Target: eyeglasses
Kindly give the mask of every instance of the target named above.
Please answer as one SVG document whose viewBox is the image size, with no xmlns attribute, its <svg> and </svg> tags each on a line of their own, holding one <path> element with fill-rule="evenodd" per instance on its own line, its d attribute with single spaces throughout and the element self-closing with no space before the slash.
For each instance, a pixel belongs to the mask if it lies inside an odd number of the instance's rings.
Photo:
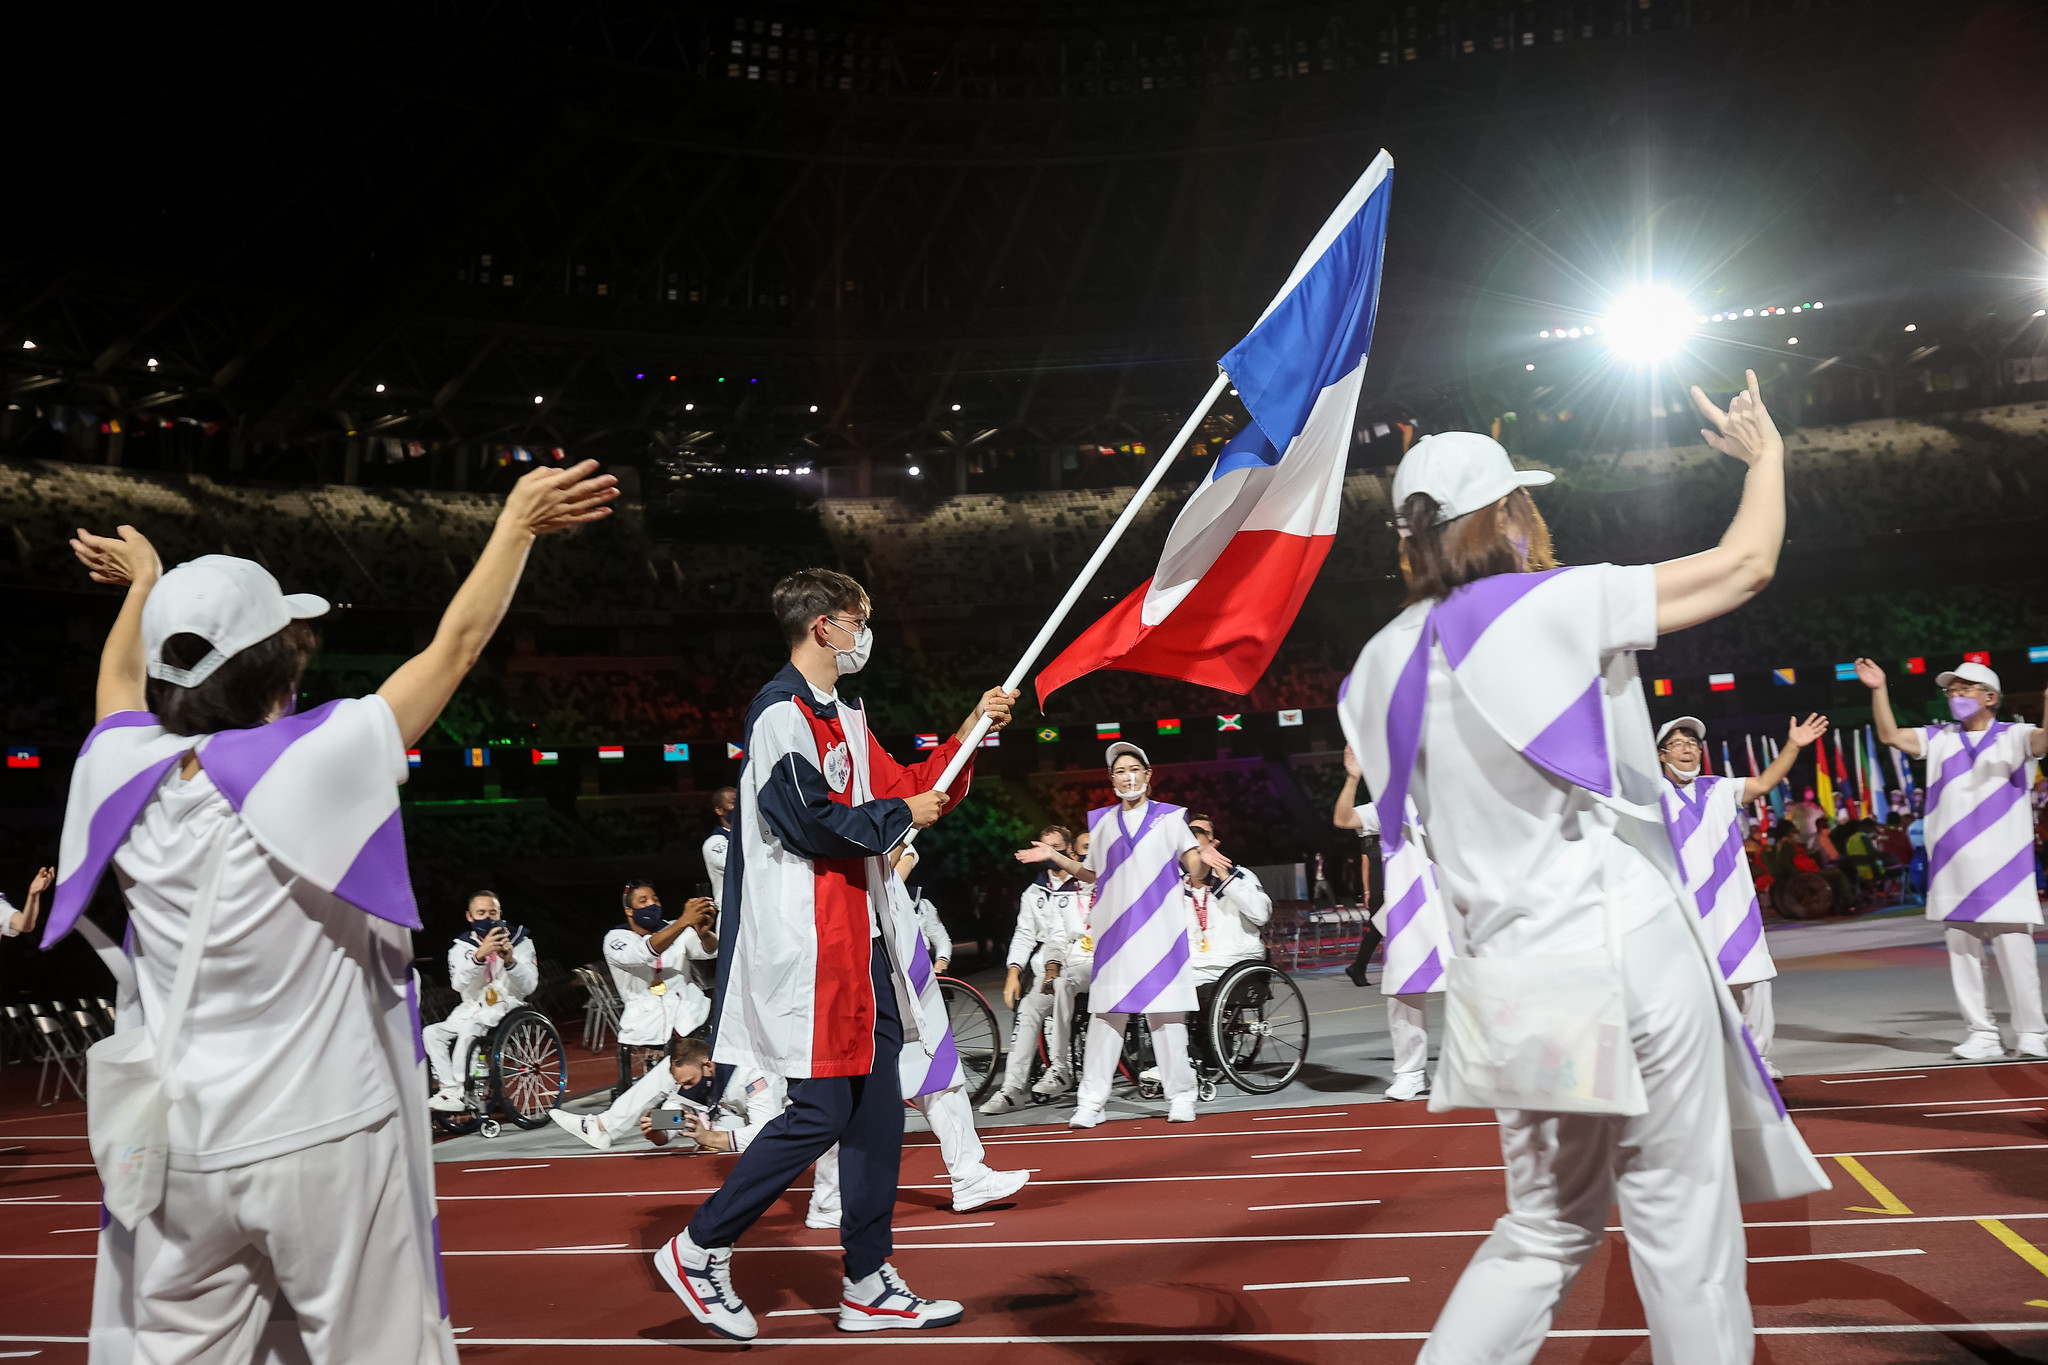
<svg viewBox="0 0 2048 1365">
<path fill-rule="evenodd" d="M 851 618 L 851 624 L 836 615 L 828 615 L 824 618 L 829 622 L 856 635 L 868 627 L 868 618 L 864 616 Z"/>
</svg>

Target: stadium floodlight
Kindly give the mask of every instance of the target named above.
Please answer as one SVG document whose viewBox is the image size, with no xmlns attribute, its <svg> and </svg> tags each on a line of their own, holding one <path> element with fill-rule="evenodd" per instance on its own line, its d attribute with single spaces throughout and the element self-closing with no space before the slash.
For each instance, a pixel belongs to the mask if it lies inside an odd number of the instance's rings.
<svg viewBox="0 0 2048 1365">
<path fill-rule="evenodd" d="M 813 404 L 809 406 L 809 412 L 813 414 L 817 413 L 820 410 L 818 405 Z"/>
<path fill-rule="evenodd" d="M 1824 307 L 1824 303 L 1817 301 L 1810 306 L 1814 309 L 1820 309 Z"/>
<path fill-rule="evenodd" d="M 532 401 L 537 405 L 542 404 L 544 400 L 543 396 L 537 394 Z"/>
<path fill-rule="evenodd" d="M 386 390 L 386 386 L 380 383 L 375 386 L 375 392 L 380 393 L 384 393 Z"/>
<path fill-rule="evenodd" d="M 1906 324 L 1903 330 L 1908 333 L 1917 332 L 1917 324 Z"/>
<path fill-rule="evenodd" d="M 1695 311 L 1678 291 L 1667 286 L 1645 285 L 1626 291 L 1615 300 L 1604 321 L 1608 348 L 1621 358 L 1640 364 L 1652 363 L 1672 355 L 1682 347 L 1694 326 Z"/>
<path fill-rule="evenodd" d="M 694 411 L 694 403 L 687 403 L 683 406 L 685 411 Z"/>
<path fill-rule="evenodd" d="M 953 403 L 951 406 L 951 411 L 956 412 L 961 411 L 962 405 L 958 403 Z"/>
<path fill-rule="evenodd" d="M 912 465 L 908 467 L 908 474 L 914 477 L 919 476 L 921 472 L 920 467 L 916 465 Z"/>
<path fill-rule="evenodd" d="M 1534 371 L 1536 367 L 1533 363 L 1525 363 L 1525 371 Z"/>
<path fill-rule="evenodd" d="M 2033 315 L 2035 317 L 2039 317 L 2048 316 L 2048 309 L 2042 309 L 2034 311 Z"/>
<path fill-rule="evenodd" d="M 1795 346 L 1799 344 L 1799 340 L 1796 336 L 1788 338 L 1787 344 Z"/>
<path fill-rule="evenodd" d="M 27 350 L 31 350 L 36 349 L 36 344 L 31 340 L 25 339 L 22 345 L 22 349 Z"/>
</svg>

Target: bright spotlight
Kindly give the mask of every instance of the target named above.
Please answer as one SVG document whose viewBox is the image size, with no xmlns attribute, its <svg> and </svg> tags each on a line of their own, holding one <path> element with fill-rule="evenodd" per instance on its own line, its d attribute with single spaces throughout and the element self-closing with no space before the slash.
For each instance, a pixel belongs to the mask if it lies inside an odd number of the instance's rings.
<svg viewBox="0 0 2048 1365">
<path fill-rule="evenodd" d="M 380 383 L 375 386 L 375 392 L 380 393 L 384 393 L 386 390 L 386 386 Z"/>
<path fill-rule="evenodd" d="M 2048 309 L 2036 310 L 2032 316 L 2036 317 L 2048 316 Z"/>
<path fill-rule="evenodd" d="M 915 477 L 920 475 L 920 467 L 916 465 L 910 465 L 907 471 L 909 475 Z"/>
<path fill-rule="evenodd" d="M 36 344 L 31 340 L 23 340 L 22 349 L 27 350 L 31 350 L 36 349 Z"/>
<path fill-rule="evenodd" d="M 1527 363 L 1525 366 L 1525 371 L 1534 371 L 1536 367 L 1533 363 Z"/>
<path fill-rule="evenodd" d="M 1539 338 L 1544 339 L 1549 339 L 1551 336 L 1551 332 L 1547 329 L 1539 332 Z"/>
<path fill-rule="evenodd" d="M 1582 330 L 1579 328 L 1571 328 L 1567 335 L 1572 338 L 1580 338 L 1582 335 Z"/>
<path fill-rule="evenodd" d="M 535 404 L 542 404 L 544 400 L 543 396 L 536 395 L 533 400 Z"/>
<path fill-rule="evenodd" d="M 694 403 L 687 403 L 683 406 L 685 411 L 693 411 L 694 407 Z"/>
<path fill-rule="evenodd" d="M 1799 344 L 1799 339 L 1796 337 L 1791 337 L 1786 344 L 1795 346 Z"/>
<path fill-rule="evenodd" d="M 957 412 L 961 411 L 962 404 L 954 403 L 951 406 L 951 411 Z"/>
<path fill-rule="evenodd" d="M 818 405 L 810 405 L 809 408 L 810 413 L 816 414 L 819 410 Z"/>
<path fill-rule="evenodd" d="M 1628 291 L 1616 299 L 1605 320 L 1608 347 L 1618 356 L 1639 363 L 1654 362 L 1676 353 L 1684 344 L 1693 327 L 1694 310 L 1676 290 L 1661 286 L 1644 286 Z"/>
<path fill-rule="evenodd" d="M 1917 324 L 1907 324 L 1903 330 L 1908 333 L 1917 332 Z"/>
</svg>

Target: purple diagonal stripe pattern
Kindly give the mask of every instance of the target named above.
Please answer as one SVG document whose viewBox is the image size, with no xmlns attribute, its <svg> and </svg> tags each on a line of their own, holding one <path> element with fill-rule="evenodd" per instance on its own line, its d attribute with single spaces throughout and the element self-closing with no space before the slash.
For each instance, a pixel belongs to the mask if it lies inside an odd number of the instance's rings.
<svg viewBox="0 0 2048 1365">
<path fill-rule="evenodd" d="M 942 1038 L 940 1045 L 934 1052 L 932 1063 L 921 1087 L 915 1094 L 920 1096 L 949 1088 L 960 1069 L 960 1061 L 953 1035 L 948 1027 Z"/>
<path fill-rule="evenodd" d="M 1489 627 L 1527 594 L 1567 568 L 1531 573 L 1504 573 L 1477 580 L 1455 589 L 1431 615 L 1451 668 L 1457 668 Z"/>
<path fill-rule="evenodd" d="M 400 813 L 395 809 L 370 837 L 333 891 L 335 895 L 372 915 L 410 930 L 423 927 L 410 881 Z"/>
<path fill-rule="evenodd" d="M 1743 918 L 1722 945 L 1717 955 L 1717 963 L 1725 979 L 1733 974 L 1754 948 L 1762 933 L 1760 907 L 1752 895 Z"/>
<path fill-rule="evenodd" d="M 1703 774 L 1686 787 L 1672 786 L 1672 794 L 1678 802 L 1678 813 L 1671 827 L 1671 838 L 1674 849 L 1682 857 L 1683 848 L 1703 819 L 1712 785 L 1717 780 Z"/>
<path fill-rule="evenodd" d="M 1443 969 L 1438 950 L 1433 949 L 1426 960 L 1394 994 L 1423 994 L 1434 990 L 1443 975 Z"/>
<path fill-rule="evenodd" d="M 2023 848 L 2006 864 L 1993 873 L 1960 900 L 1953 910 L 1942 918 L 1948 920 L 1977 920 L 1991 910 L 2006 896 L 2031 881 L 2034 873 L 2034 855 L 2032 846 Z"/>
<path fill-rule="evenodd" d="M 48 950 L 70 932 L 89 902 L 108 863 L 171 768 L 181 760 L 175 754 L 143 770 L 120 787 L 94 810 L 88 824 L 86 853 L 78 867 L 56 887 L 41 947 Z"/>
<path fill-rule="evenodd" d="M 1927 742 L 1931 744 L 1934 736 L 1953 727 L 1956 731 L 1961 747 L 1944 761 L 1938 773 L 1930 777 L 1925 812 L 1930 815 L 1934 812 L 1949 782 L 1967 772 L 1987 744 L 2007 726 L 2005 722 L 1997 722 L 1983 731 L 1976 744 L 1972 745 L 1970 734 L 1959 727 L 1937 726 L 1928 728 Z"/>
<path fill-rule="evenodd" d="M 1151 968 L 1126 994 L 1123 999 L 1103 1012 L 1128 1014 L 1145 1012 L 1158 995 L 1174 982 L 1185 968 L 1190 956 L 1186 934 L 1175 934 L 1163 959 Z"/>
<path fill-rule="evenodd" d="M 1166 813 L 1181 810 L 1154 800 L 1147 803 L 1145 816 L 1136 831 L 1128 830 L 1125 819 L 1125 812 L 1121 806 L 1108 808 L 1106 821 L 1114 825 L 1117 835 L 1105 856 L 1103 869 L 1098 877 L 1098 888 L 1108 882 L 1127 860 L 1162 816 Z"/>
<path fill-rule="evenodd" d="M 88 734 L 79 751 L 78 757 L 83 758 L 101 734 L 112 729 L 159 725 L 158 719 L 151 712 L 130 710 L 114 713 L 97 723 Z"/>
<path fill-rule="evenodd" d="M 1930 878 L 1940 871 L 1972 840 L 1994 827 L 2025 795 L 2025 789 L 2016 782 L 2005 782 L 1990 792 L 1976 806 L 1942 831 L 1929 853 L 1928 874 Z M 2015 776 L 2023 781 L 2024 768 L 2016 771 Z"/>
<path fill-rule="evenodd" d="M 1613 796 L 1611 773 L 1606 737 L 1602 678 L 1596 676 L 1584 693 L 1523 748 L 1523 756 L 1558 777 L 1602 796 Z"/>
<path fill-rule="evenodd" d="M 1777 1116 L 1782 1120 L 1790 1118 L 1787 1109 L 1746 1025 L 1738 1024 L 1754 1070 L 1773 1103 Z"/>
<path fill-rule="evenodd" d="M 1097 939 L 1094 977 L 1099 980 L 1107 964 L 1159 910 L 1168 896 L 1178 888 L 1180 878 L 1178 866 L 1170 862 L 1161 869 L 1152 882 L 1103 931 Z M 1185 935 L 1181 935 L 1183 951 L 1185 957 Z M 1102 907 L 1098 899 L 1097 910 Z"/>
<path fill-rule="evenodd" d="M 201 752 L 202 762 L 217 787 L 239 813 L 250 791 L 290 745 L 326 721 L 341 701 L 337 700 L 303 713 L 250 729 L 220 732 L 208 739 Z"/>
<path fill-rule="evenodd" d="M 1401 934 L 1421 910 L 1426 902 L 1427 887 L 1421 878 L 1416 878 L 1402 893 L 1398 901 L 1386 911 L 1386 939 L 1390 942 Z"/>
<path fill-rule="evenodd" d="M 1377 803 L 1383 810 L 1395 812 L 1395 818 L 1382 821 L 1382 855 L 1389 858 L 1398 853 L 1406 840 L 1405 823 L 1398 813 L 1405 812 L 1408 789 L 1419 748 L 1427 689 L 1429 653 L 1435 636 L 1434 614 L 1425 622 L 1416 645 L 1399 676 L 1391 697 L 1386 724 L 1389 767 L 1386 790 L 1378 795 Z"/>
</svg>

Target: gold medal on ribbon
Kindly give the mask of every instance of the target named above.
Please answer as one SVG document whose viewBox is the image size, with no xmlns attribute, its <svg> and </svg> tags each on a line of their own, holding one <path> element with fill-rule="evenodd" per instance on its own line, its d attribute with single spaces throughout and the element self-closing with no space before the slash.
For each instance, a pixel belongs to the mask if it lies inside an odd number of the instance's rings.
<svg viewBox="0 0 2048 1365">
<path fill-rule="evenodd" d="M 1206 954 L 1210 951 L 1209 946 L 1209 942 L 1205 935 L 1200 939 L 1199 948 L 1200 953 Z"/>
<path fill-rule="evenodd" d="M 649 988 L 650 994 L 657 996 L 665 994 L 666 990 L 665 982 L 657 979 L 651 982 Z"/>
<path fill-rule="evenodd" d="M 1080 941 L 1080 947 L 1082 951 L 1092 953 L 1094 948 L 1094 942 L 1092 935 L 1084 934 Z"/>
<path fill-rule="evenodd" d="M 499 1002 L 499 994 L 494 986 L 487 986 L 483 999 L 484 1005 L 493 1006 Z"/>
</svg>

